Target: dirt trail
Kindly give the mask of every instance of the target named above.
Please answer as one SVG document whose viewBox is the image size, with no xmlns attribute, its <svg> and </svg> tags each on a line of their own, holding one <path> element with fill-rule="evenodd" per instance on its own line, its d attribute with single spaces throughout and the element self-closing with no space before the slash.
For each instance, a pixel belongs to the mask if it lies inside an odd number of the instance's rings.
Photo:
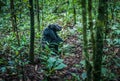
<svg viewBox="0 0 120 81">
<path fill-rule="evenodd" d="M 71 49 L 72 51 L 71 55 L 70 53 L 69 56 L 62 58 L 64 59 L 64 63 L 68 66 L 66 68 L 61 71 L 58 71 L 56 75 L 57 75 L 63 78 L 68 78 L 66 79 L 71 81 L 73 78 L 73 74 L 76 75 L 80 75 L 82 73 L 82 69 L 78 68 L 80 67 L 80 62 L 82 58 L 82 47 L 81 47 L 77 36 L 75 35 L 69 37 L 68 38 L 65 42 L 70 45 L 73 45 L 73 48 Z"/>
</svg>

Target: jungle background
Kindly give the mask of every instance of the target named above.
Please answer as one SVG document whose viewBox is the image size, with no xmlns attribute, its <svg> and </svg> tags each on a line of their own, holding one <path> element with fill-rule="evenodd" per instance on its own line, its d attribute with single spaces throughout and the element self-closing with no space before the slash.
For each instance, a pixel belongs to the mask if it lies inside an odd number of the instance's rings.
<svg viewBox="0 0 120 81">
<path fill-rule="evenodd" d="M 120 81 L 120 0 L 0 0 L 0 81 Z M 52 23 L 56 23 L 62 26 L 62 31 L 59 32 L 60 37 L 65 41 L 59 45 L 59 54 L 53 55 L 54 54 L 48 47 L 44 52 L 41 48 L 41 43 L 42 33 L 45 27 Z"/>
</svg>

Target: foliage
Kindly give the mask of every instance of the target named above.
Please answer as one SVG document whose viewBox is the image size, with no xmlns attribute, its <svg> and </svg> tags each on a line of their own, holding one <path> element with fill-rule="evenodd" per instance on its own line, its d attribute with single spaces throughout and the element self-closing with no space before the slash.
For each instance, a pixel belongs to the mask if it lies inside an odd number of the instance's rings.
<svg viewBox="0 0 120 81">
<path fill-rule="evenodd" d="M 47 76 L 49 76 L 55 73 L 56 70 L 60 70 L 66 67 L 66 65 L 64 64 L 62 59 L 57 58 L 53 57 L 49 57 L 47 61 L 46 66 L 47 71 L 46 72 Z"/>
<path fill-rule="evenodd" d="M 39 18 L 37 15 L 37 10 L 35 0 L 33 0 L 34 2 L 34 23 L 35 33 L 34 50 L 35 60 L 38 58 L 39 62 L 35 61 L 34 65 L 35 66 L 39 66 L 38 69 L 40 69 L 40 73 L 36 69 L 35 72 L 36 74 L 40 74 L 40 79 L 42 75 L 42 74 L 46 76 L 41 79 L 43 80 L 47 77 L 53 76 L 57 75 L 63 78 L 62 80 L 71 81 L 84 81 L 87 77 L 85 62 L 86 61 L 85 56 L 81 54 L 81 51 L 83 51 L 83 29 L 82 25 L 85 23 L 82 23 L 82 13 L 81 0 L 38 0 L 39 2 Z M 0 0 L 0 81 L 2 77 L 5 81 L 13 81 L 7 77 L 16 78 L 15 76 L 21 80 L 25 77 L 30 79 L 27 74 L 31 73 L 32 74 L 33 72 L 26 73 L 26 69 L 25 66 L 28 65 L 29 61 L 29 53 L 30 45 L 29 47 L 30 41 L 30 15 L 29 10 L 30 6 L 28 0 L 14 0 L 14 10 L 11 12 L 14 12 L 16 16 L 16 22 L 18 34 L 20 42 L 20 45 L 18 45 L 18 40 L 17 35 L 13 30 L 12 22 L 11 17 L 10 0 Z M 107 3 L 108 8 L 108 12 L 107 17 L 108 15 L 108 20 L 106 19 L 108 21 L 104 21 L 107 23 L 107 28 L 103 27 L 103 42 L 104 42 L 101 72 L 102 80 L 100 81 L 106 81 L 110 80 L 115 81 L 119 80 L 120 75 L 119 71 L 120 65 L 120 55 L 119 57 L 120 49 L 120 16 L 119 12 L 120 8 L 120 1 L 118 0 L 111 0 Z M 47 46 L 45 50 L 41 49 L 41 43 L 42 33 L 43 29 L 51 23 L 56 23 L 60 24 L 63 28 L 59 35 L 64 39 L 64 43 L 61 43 L 59 47 L 59 52 L 60 53 L 56 54 L 50 50 Z M 89 26 L 89 21 L 87 21 L 86 35 L 88 43 L 87 48 L 88 46 L 89 63 L 93 67 L 93 54 L 92 47 L 93 49 L 92 42 L 91 33 Z M 93 22 L 93 35 L 96 36 L 95 31 L 96 33 L 96 27 L 98 12 L 98 3 L 100 3 L 96 0 L 97 1 L 92 1 L 92 14 L 93 18 L 92 18 L 91 22 Z M 75 68 L 77 69 L 78 72 L 73 72 L 72 73 L 71 68 Z M 38 17 L 40 20 L 40 27 L 38 27 Z M 89 18 L 89 14 L 88 16 L 89 11 L 87 11 L 87 16 L 86 14 L 87 19 Z M 74 24 L 75 20 L 74 17 L 76 14 L 76 24 Z M 69 75 L 69 72 L 72 78 L 67 77 L 65 77 Z M 87 5 L 87 10 L 88 8 L 88 2 L 84 5 Z M 77 57 L 78 56 L 79 60 L 76 61 Z M 75 65 L 80 65 L 76 68 Z M 62 72 L 58 74 L 57 73 L 58 71 Z M 74 14 L 74 8 L 76 12 Z M 29 76 L 32 77 L 33 79 L 33 76 Z M 76 56 L 75 58 L 73 57 Z"/>
</svg>

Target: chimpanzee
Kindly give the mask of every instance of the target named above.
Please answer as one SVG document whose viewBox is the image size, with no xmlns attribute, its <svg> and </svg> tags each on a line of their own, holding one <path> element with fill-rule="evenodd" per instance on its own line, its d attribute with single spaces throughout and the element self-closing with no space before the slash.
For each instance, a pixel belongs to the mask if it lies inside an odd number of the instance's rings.
<svg viewBox="0 0 120 81">
<path fill-rule="evenodd" d="M 48 27 L 44 29 L 43 34 L 42 41 L 42 45 L 44 46 L 42 46 L 44 49 L 45 45 L 48 45 L 49 48 L 52 49 L 53 52 L 57 53 L 58 51 L 58 46 L 60 42 L 63 42 L 63 40 L 58 36 L 57 31 L 61 31 L 62 27 L 57 24 L 52 24 L 48 25 Z"/>
</svg>

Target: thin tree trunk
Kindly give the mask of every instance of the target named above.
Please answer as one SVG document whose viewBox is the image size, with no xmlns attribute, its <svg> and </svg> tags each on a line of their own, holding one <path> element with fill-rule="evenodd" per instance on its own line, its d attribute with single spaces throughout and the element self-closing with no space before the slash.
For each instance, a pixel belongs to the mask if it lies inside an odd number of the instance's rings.
<svg viewBox="0 0 120 81">
<path fill-rule="evenodd" d="M 13 30 L 13 32 L 16 32 L 16 17 L 14 9 L 14 0 L 10 0 L 10 4 L 11 12 L 11 18 Z"/>
<path fill-rule="evenodd" d="M 39 0 L 35 0 L 35 8 L 37 16 L 36 15 L 37 19 L 37 28 L 40 33 L 40 24 L 39 11 Z"/>
<path fill-rule="evenodd" d="M 38 28 L 39 33 L 40 31 L 40 24 L 39 11 L 39 0 L 36 0 L 36 4 L 37 12 L 37 18 Z"/>
<path fill-rule="evenodd" d="M 42 0 L 42 21 L 41 26 L 42 24 L 42 30 L 43 28 L 43 24 L 44 26 L 43 22 L 44 18 L 44 0 Z"/>
<path fill-rule="evenodd" d="M 14 0 L 10 0 L 10 4 L 11 14 L 11 19 L 13 31 L 15 34 L 18 42 L 18 46 L 20 46 L 20 41 L 18 31 L 17 24 L 16 15 L 14 7 Z"/>
<path fill-rule="evenodd" d="M 90 28 L 91 36 L 92 43 L 92 47 L 93 55 L 95 54 L 95 40 L 93 30 L 93 25 L 92 18 L 93 20 L 92 15 L 92 0 L 88 0 L 88 20 L 89 20 L 88 24 L 88 28 Z M 87 81 L 91 81 L 92 79 L 91 80 L 92 76 L 92 67 L 90 66 L 88 73 L 89 74 L 88 77 L 89 80 Z"/>
<path fill-rule="evenodd" d="M 73 14 L 74 22 L 74 26 L 76 23 L 76 13 L 75 2 L 76 1 L 72 0 L 73 4 Z"/>
<path fill-rule="evenodd" d="M 83 52 L 85 57 L 86 69 L 87 73 L 87 77 L 86 81 L 92 81 L 90 80 L 91 76 L 89 73 L 90 73 L 91 67 L 89 60 L 88 48 L 87 45 L 88 47 L 87 34 L 87 15 L 86 11 L 87 13 L 86 4 L 86 0 L 82 0 L 82 14 L 83 28 L 83 45 L 84 43 Z"/>
<path fill-rule="evenodd" d="M 30 63 L 33 64 L 34 64 L 34 39 L 35 35 L 34 31 L 35 33 L 34 26 L 34 17 L 33 4 L 33 0 L 29 0 L 30 10 L 30 22 L 31 26 L 30 31 L 30 57 L 29 55 Z"/>
<path fill-rule="evenodd" d="M 108 18 L 108 0 L 105 0 L 106 4 L 105 2 L 105 9 L 106 7 L 105 14 L 106 12 L 105 17 L 106 17 L 105 20 L 105 40 L 108 33 L 108 21 L 109 23 Z"/>
<path fill-rule="evenodd" d="M 94 67 L 93 76 L 93 81 L 101 81 L 101 69 L 102 63 L 103 49 L 103 29 L 105 26 L 104 22 L 105 18 L 105 0 L 99 0 L 98 14 L 96 26 L 96 51 L 93 57 L 93 63 Z"/>
</svg>

